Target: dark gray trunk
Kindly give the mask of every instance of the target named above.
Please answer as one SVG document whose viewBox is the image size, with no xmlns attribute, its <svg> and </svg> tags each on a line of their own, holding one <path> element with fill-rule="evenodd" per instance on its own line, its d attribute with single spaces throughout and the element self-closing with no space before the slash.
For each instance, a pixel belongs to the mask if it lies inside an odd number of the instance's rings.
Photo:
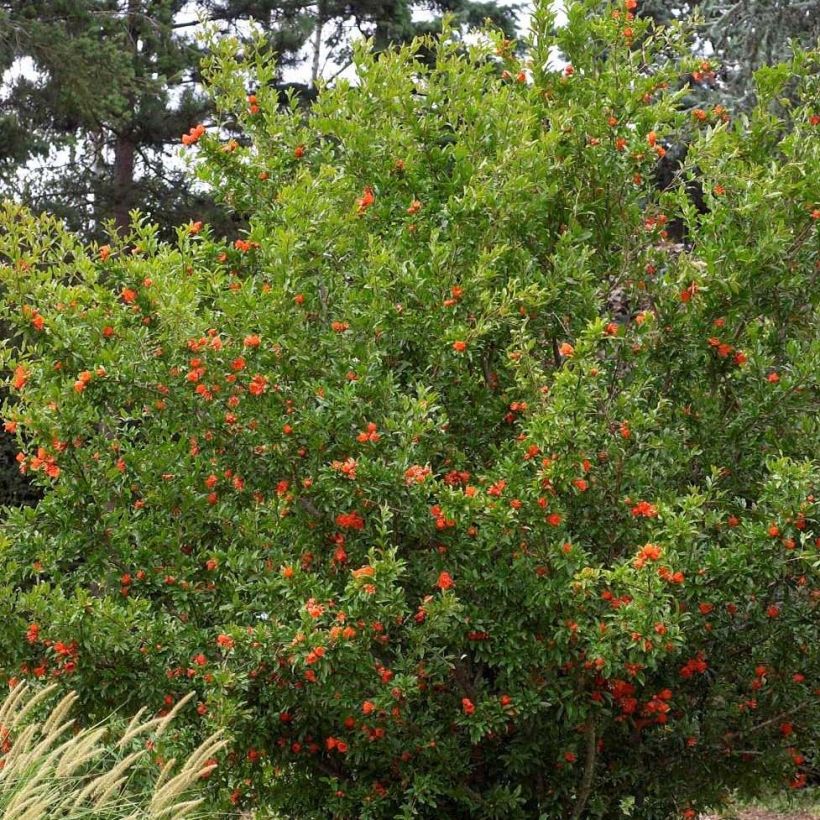
<svg viewBox="0 0 820 820">
<path fill-rule="evenodd" d="M 121 234 L 126 233 L 130 226 L 129 211 L 134 207 L 134 182 L 136 146 L 131 135 L 131 124 L 126 116 L 117 131 L 114 150 L 112 211 L 117 231 Z M 139 44 L 138 18 L 141 12 L 141 0 L 127 0 L 126 15 L 127 47 L 131 50 L 136 74 L 138 74 Z M 137 100 L 133 89 L 126 94 L 129 109 L 132 113 Z"/>
<path fill-rule="evenodd" d="M 133 206 L 133 196 L 135 157 L 135 145 L 128 135 L 121 135 L 116 138 L 114 157 L 113 180 L 113 214 L 117 230 L 121 234 L 126 233 L 130 225 L 129 212 Z"/>
</svg>

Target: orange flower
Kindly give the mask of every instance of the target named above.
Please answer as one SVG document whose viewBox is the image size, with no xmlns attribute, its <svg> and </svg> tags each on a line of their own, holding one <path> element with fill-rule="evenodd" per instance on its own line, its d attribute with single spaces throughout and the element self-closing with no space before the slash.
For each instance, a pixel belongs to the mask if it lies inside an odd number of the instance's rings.
<svg viewBox="0 0 820 820">
<path fill-rule="evenodd" d="M 454 582 L 450 574 L 446 571 L 442 571 L 439 576 L 437 580 L 436 585 L 443 591 L 454 587 Z"/>
<path fill-rule="evenodd" d="M 492 485 L 487 491 L 488 495 L 496 497 L 500 497 L 500 496 L 505 488 L 507 483 L 505 480 L 499 480 Z"/>
<path fill-rule="evenodd" d="M 659 577 L 671 584 L 681 584 L 684 582 L 685 578 L 684 574 L 680 571 L 673 571 L 667 567 L 663 566 L 658 569 Z"/>
<path fill-rule="evenodd" d="M 216 639 L 216 643 L 221 647 L 228 650 L 232 649 L 234 647 L 235 643 L 234 639 L 228 635 L 224 634 L 219 634 Z"/>
<path fill-rule="evenodd" d="M 361 197 L 357 200 L 358 212 L 359 215 L 363 215 L 372 204 L 374 203 L 375 199 L 374 193 L 372 187 L 366 186 Z"/>
<path fill-rule="evenodd" d="M 92 374 L 88 371 L 83 371 L 78 375 L 78 379 L 74 383 L 74 388 L 75 392 L 80 393 L 84 391 L 92 378 Z"/>
<path fill-rule="evenodd" d="M 196 143 L 205 133 L 205 127 L 201 123 L 189 129 L 187 133 L 182 135 L 181 140 L 182 144 L 188 146 Z"/>
<path fill-rule="evenodd" d="M 362 517 L 356 512 L 354 511 L 349 513 L 340 514 L 336 516 L 336 525 L 343 529 L 349 529 L 360 530 L 364 529 L 365 523 Z"/>
<path fill-rule="evenodd" d="M 19 390 L 25 386 L 29 378 L 29 374 L 26 368 L 22 365 L 18 365 L 15 369 L 12 384 L 12 388 Z"/>
<path fill-rule="evenodd" d="M 697 284 L 693 282 L 680 293 L 680 299 L 682 302 L 687 303 L 696 295 L 699 289 Z"/>
<path fill-rule="evenodd" d="M 454 351 L 460 353 L 464 352 L 467 348 L 467 343 L 462 340 L 458 340 L 453 342 L 452 347 Z"/>
<path fill-rule="evenodd" d="M 374 443 L 380 441 L 381 435 L 377 432 L 378 428 L 376 424 L 372 422 L 366 424 L 366 429 L 357 435 L 357 441 L 360 443 L 372 442 Z"/>
<path fill-rule="evenodd" d="M 431 469 L 429 466 L 413 465 L 405 471 L 405 483 L 409 486 L 415 483 L 421 485 L 431 473 Z"/>
<path fill-rule="evenodd" d="M 356 480 L 356 470 L 358 465 L 355 459 L 350 457 L 343 462 L 337 460 L 331 461 L 331 468 L 341 473 L 350 480 Z"/>
<path fill-rule="evenodd" d="M 256 373 L 249 383 L 248 389 L 251 394 L 256 396 L 261 395 L 268 389 L 269 380 L 265 377 Z"/>
<path fill-rule="evenodd" d="M 648 561 L 655 561 L 659 560 L 662 554 L 662 550 L 658 545 L 650 543 L 641 548 L 637 556 L 633 562 L 633 566 L 638 569 L 642 568 L 646 563 Z"/>
<path fill-rule="evenodd" d="M 653 518 L 658 516 L 658 511 L 656 506 L 646 501 L 640 501 L 632 508 L 631 513 L 633 517 L 640 517 Z"/>
<path fill-rule="evenodd" d="M 313 598 L 311 598 L 306 602 L 305 608 L 309 615 L 313 618 L 319 618 L 324 612 L 324 607 L 320 604 Z"/>
</svg>

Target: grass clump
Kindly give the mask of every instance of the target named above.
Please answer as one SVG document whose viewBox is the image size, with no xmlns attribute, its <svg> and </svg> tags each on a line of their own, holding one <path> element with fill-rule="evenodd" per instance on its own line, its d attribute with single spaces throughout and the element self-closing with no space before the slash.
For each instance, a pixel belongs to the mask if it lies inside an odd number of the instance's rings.
<svg viewBox="0 0 820 820">
<path fill-rule="evenodd" d="M 26 684 L 19 684 L 9 693 L 0 707 L 0 820 L 37 820 L 54 817 L 76 820 L 80 818 L 117 818 L 121 820 L 159 820 L 163 818 L 191 818 L 204 801 L 193 795 L 194 785 L 216 765 L 209 761 L 227 742 L 217 735 L 210 736 L 177 768 L 175 758 L 166 761 L 153 782 L 142 777 L 147 748 L 134 748 L 134 740 L 143 735 L 161 736 L 190 697 L 180 700 L 166 716 L 145 719 L 145 707 L 139 711 L 117 738 L 109 725 L 104 724 L 78 729 L 70 714 L 77 699 L 76 693 L 69 692 L 41 718 L 42 708 L 57 687 L 51 686 L 38 691 Z"/>
</svg>

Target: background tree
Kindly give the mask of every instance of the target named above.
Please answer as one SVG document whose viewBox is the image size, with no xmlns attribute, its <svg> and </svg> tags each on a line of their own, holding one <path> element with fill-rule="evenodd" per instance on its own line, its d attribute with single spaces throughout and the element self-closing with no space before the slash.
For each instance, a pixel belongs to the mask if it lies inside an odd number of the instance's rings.
<svg viewBox="0 0 820 820">
<path fill-rule="evenodd" d="M 374 36 L 377 49 L 406 39 L 439 22 L 413 23 L 413 11 L 422 5 L 408 0 L 363 0 L 353 3 L 330 0 L 306 3 L 277 0 L 204 0 L 195 4 L 184 0 L 10 0 L 0 3 L 0 69 L 7 69 L 26 57 L 31 70 L 14 72 L 0 108 L 0 179 L 5 195 L 14 194 L 37 210 L 52 212 L 88 236 L 102 237 L 104 221 L 112 218 L 120 231 L 128 226 L 130 209 L 138 208 L 166 230 L 189 219 L 206 219 L 219 228 L 225 213 L 215 211 L 206 192 L 191 186 L 180 165 L 172 160 L 180 135 L 208 115 L 208 104 L 199 87 L 199 63 L 203 52 L 193 37 L 200 20 L 219 21 L 238 31 L 252 18 L 261 25 L 278 57 L 280 83 L 283 69 L 307 62 L 305 76 L 316 81 L 326 66 L 348 63 L 351 28 Z M 486 16 L 512 33 L 515 13 L 494 3 L 439 0 L 431 8 L 455 13 L 464 24 L 478 24 Z"/>
<path fill-rule="evenodd" d="M 707 70 L 696 75 L 693 85 L 698 88 L 701 100 L 707 90 L 718 85 L 721 99 L 747 107 L 752 104 L 754 95 L 753 73 L 762 66 L 774 64 L 790 58 L 792 40 L 804 48 L 815 47 L 820 41 L 820 0 L 688 0 L 682 3 L 670 3 L 665 0 L 641 0 L 637 10 L 638 15 L 665 24 L 677 19 L 696 18 L 698 22 L 695 50 L 706 58 L 712 58 L 721 65 L 716 76 Z"/>
<path fill-rule="evenodd" d="M 196 87 L 196 67 L 200 52 L 184 29 L 177 29 L 177 15 L 186 4 L 181 0 L 89 0 L 67 3 L 56 0 L 5 3 L 0 28 L 3 66 L 14 65 L 16 60 L 27 58 L 33 71 L 18 71 L 10 83 L 3 105 L 3 125 L 9 138 L 3 164 L 5 193 L 15 194 L 38 210 L 58 214 L 72 228 L 100 238 L 104 221 L 112 218 L 120 231 L 127 227 L 129 210 L 139 206 L 167 226 L 199 212 L 205 203 L 184 182 L 180 170 L 168 163 L 170 144 L 206 111 L 206 103 Z"/>
</svg>

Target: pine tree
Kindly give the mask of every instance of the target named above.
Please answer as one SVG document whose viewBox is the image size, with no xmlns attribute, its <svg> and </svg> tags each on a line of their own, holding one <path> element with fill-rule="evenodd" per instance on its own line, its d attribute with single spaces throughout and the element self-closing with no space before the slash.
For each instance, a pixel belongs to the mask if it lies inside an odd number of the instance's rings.
<svg viewBox="0 0 820 820">
<path fill-rule="evenodd" d="M 667 24 L 676 19 L 688 19 L 696 31 L 695 51 L 721 64 L 715 76 L 705 71 L 705 82 L 696 78 L 695 83 L 701 99 L 715 87 L 723 100 L 748 108 L 753 103 L 754 87 L 751 76 L 758 68 L 787 60 L 791 53 L 791 43 L 795 42 L 804 48 L 810 48 L 820 43 L 820 0 L 691 0 L 678 4 L 671 4 L 665 0 L 644 0 L 638 4 L 638 15 L 652 18 L 658 23 Z"/>
<path fill-rule="evenodd" d="M 373 36 L 378 48 L 411 38 L 425 27 L 439 27 L 439 22 L 413 23 L 414 0 L 319 0 L 309 4 L 271 0 L 129 0 L 0 0 L 0 71 L 28 60 L 28 71 L 18 71 L 8 80 L 8 92 L 0 102 L 0 194 L 15 195 L 39 211 L 48 211 L 63 217 L 71 228 L 102 240 L 105 220 L 112 219 L 120 232 L 128 226 L 130 210 L 138 208 L 167 230 L 194 217 L 226 227 L 227 216 L 215 208 L 206 193 L 191 188 L 175 155 L 180 135 L 207 116 L 208 108 L 199 86 L 199 63 L 203 53 L 194 36 L 203 18 L 234 29 L 252 19 L 261 25 L 278 57 L 280 69 L 301 63 L 312 84 L 327 66 L 344 66 L 349 56 L 350 28 Z M 435 0 L 433 11 L 452 13 L 464 24 L 478 24 L 487 16 L 512 33 L 514 10 L 471 0 Z"/>
<path fill-rule="evenodd" d="M 8 67 L 21 58 L 28 58 L 36 73 L 18 73 L 3 104 L 3 127 L 9 137 L 2 158 L 4 192 L 15 193 L 38 210 L 50 211 L 64 218 L 71 227 L 98 236 L 105 219 L 113 219 L 119 229 L 127 227 L 129 210 L 139 206 L 167 225 L 180 219 L 203 204 L 181 184 L 180 171 L 167 163 L 171 142 L 207 109 L 195 83 L 199 51 L 191 38 L 174 29 L 185 0 L 104 0 L 16 2 L 3 3 L 1 65 Z M 28 163 L 29 172 L 20 174 L 22 164 Z"/>
</svg>

